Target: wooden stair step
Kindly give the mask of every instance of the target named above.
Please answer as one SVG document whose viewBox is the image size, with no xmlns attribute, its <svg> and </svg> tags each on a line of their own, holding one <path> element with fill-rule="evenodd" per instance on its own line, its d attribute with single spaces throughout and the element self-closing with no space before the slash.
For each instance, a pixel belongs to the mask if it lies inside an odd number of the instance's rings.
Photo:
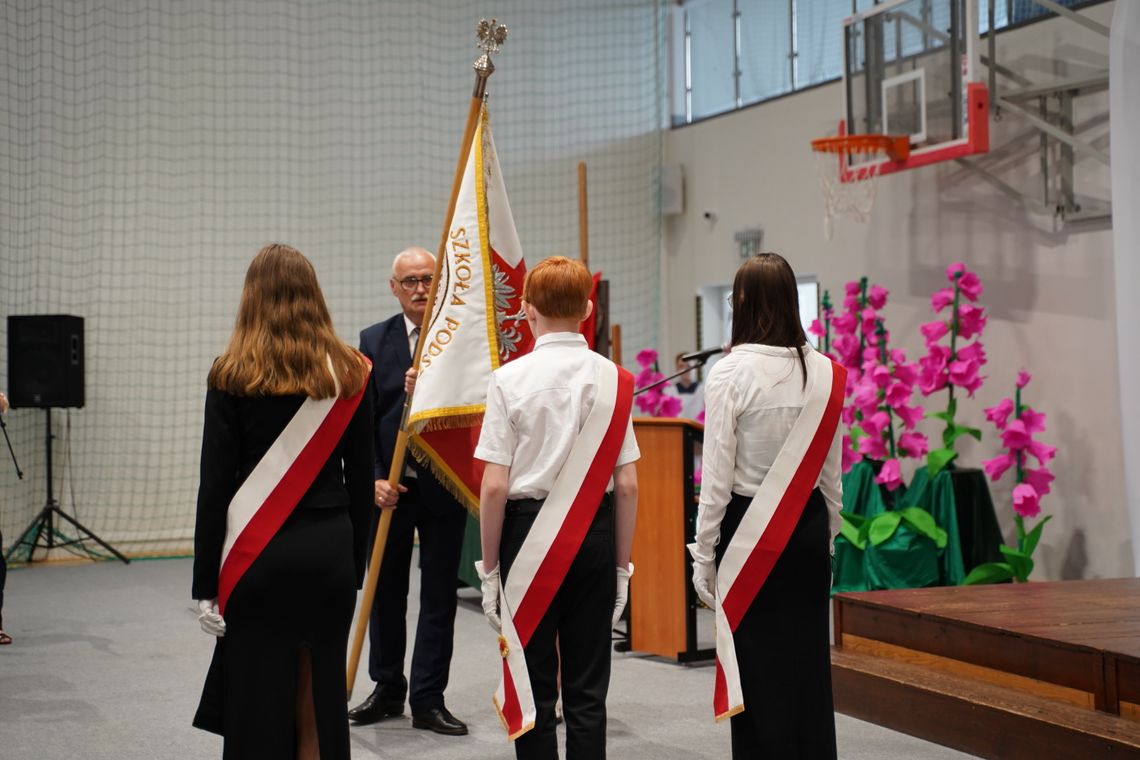
<svg viewBox="0 0 1140 760">
<path fill-rule="evenodd" d="M 832 648 L 832 675 L 836 711 L 983 757 L 1007 760 L 1050 758 L 1140 758 L 1140 722 L 1017 691 L 967 677 L 885 657 Z"/>
</svg>

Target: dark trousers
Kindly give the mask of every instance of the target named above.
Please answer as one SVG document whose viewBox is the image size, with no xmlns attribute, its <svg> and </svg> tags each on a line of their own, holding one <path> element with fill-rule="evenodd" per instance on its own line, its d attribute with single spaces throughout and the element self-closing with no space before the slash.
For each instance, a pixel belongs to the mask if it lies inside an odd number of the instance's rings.
<svg viewBox="0 0 1140 760">
<path fill-rule="evenodd" d="M 611 668 L 610 651 L 616 580 L 614 549 L 614 519 L 612 501 L 607 494 L 561 586 L 524 650 L 536 707 L 536 727 L 513 742 L 518 760 L 558 760 L 554 707 L 558 697 L 559 652 L 561 656 L 561 694 L 567 741 L 566 760 L 603 760 L 606 756 L 606 704 Z M 508 502 L 501 540 L 500 557 L 504 582 L 538 511 L 541 501 Z"/>
<path fill-rule="evenodd" d="M 419 478 L 406 478 L 402 483 L 410 489 L 401 496 L 392 517 L 370 618 L 369 675 L 386 698 L 402 701 L 407 694 L 412 713 L 443 707 L 453 649 L 454 627 L 457 605 L 458 566 L 467 519 L 465 509 L 428 473 L 421 473 Z M 420 607 L 409 680 L 403 675 L 407 640 L 407 602 L 414 537 L 418 529 L 420 545 Z"/>
<path fill-rule="evenodd" d="M 828 613 L 830 578 L 828 515 L 821 493 L 814 489 L 786 546 L 734 634 L 745 709 L 731 718 L 732 756 L 735 760 L 764 758 L 818 760 L 837 757 L 831 682 Z M 752 499 L 734 494 L 723 519 L 716 560 L 718 564 Z"/>
</svg>

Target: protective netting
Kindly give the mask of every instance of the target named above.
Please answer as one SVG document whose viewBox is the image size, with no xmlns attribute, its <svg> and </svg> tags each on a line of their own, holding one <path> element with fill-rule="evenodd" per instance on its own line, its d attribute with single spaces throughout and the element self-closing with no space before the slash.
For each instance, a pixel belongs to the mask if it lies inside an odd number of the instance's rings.
<svg viewBox="0 0 1140 760">
<path fill-rule="evenodd" d="M 511 30 L 489 86 L 491 121 L 527 261 L 577 251 L 576 163 L 589 165 L 591 261 L 612 283 L 613 321 L 622 325 L 626 355 L 657 340 L 659 250 L 658 175 L 662 152 L 662 5 L 658 0 L 527 2 L 315 2 L 278 0 L 91 2 L 16 0 L 3 5 L 0 56 L 0 289 L 4 314 L 68 313 L 86 317 L 86 409 L 55 414 L 55 491 L 64 508 L 127 554 L 186 552 L 192 538 L 205 374 L 229 334 L 246 265 L 262 244 L 275 240 L 296 245 L 313 259 L 341 336 L 355 345 L 359 329 L 396 312 L 387 284 L 392 255 L 412 243 L 434 249 L 438 240 L 473 78 L 474 26 L 479 17 L 497 15 Z M 26 479 L 0 461 L 0 527 L 10 544 L 44 504 L 44 411 L 13 411 L 5 418 Z M 0 333 L 0 357 L 6 356 L 8 336 Z"/>
</svg>

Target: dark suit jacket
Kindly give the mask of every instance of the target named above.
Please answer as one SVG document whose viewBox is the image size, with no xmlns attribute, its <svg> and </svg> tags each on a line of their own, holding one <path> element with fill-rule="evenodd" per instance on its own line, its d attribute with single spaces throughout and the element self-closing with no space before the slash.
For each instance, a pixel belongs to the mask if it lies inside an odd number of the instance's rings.
<svg viewBox="0 0 1140 760">
<path fill-rule="evenodd" d="M 406 396 L 404 392 L 404 375 L 412 363 L 403 312 L 362 330 L 360 336 L 360 351 L 371 360 L 373 366 L 368 389 L 373 411 L 375 479 L 387 479 L 390 469 Z M 404 461 L 416 471 L 419 481 L 422 506 L 431 513 L 438 515 L 463 508 L 426 467 L 422 467 L 409 453 Z"/>
</svg>

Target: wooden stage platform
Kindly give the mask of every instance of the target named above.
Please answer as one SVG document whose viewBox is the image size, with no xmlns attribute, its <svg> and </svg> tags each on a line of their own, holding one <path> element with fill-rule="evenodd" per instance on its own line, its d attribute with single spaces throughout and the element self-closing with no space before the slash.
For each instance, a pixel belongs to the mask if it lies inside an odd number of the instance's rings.
<svg viewBox="0 0 1140 760">
<path fill-rule="evenodd" d="M 1140 758 L 1140 579 L 1119 579 L 897 590 L 839 594 L 834 599 L 835 645 L 831 654 L 836 711 L 984 757 L 993 758 Z"/>
</svg>

